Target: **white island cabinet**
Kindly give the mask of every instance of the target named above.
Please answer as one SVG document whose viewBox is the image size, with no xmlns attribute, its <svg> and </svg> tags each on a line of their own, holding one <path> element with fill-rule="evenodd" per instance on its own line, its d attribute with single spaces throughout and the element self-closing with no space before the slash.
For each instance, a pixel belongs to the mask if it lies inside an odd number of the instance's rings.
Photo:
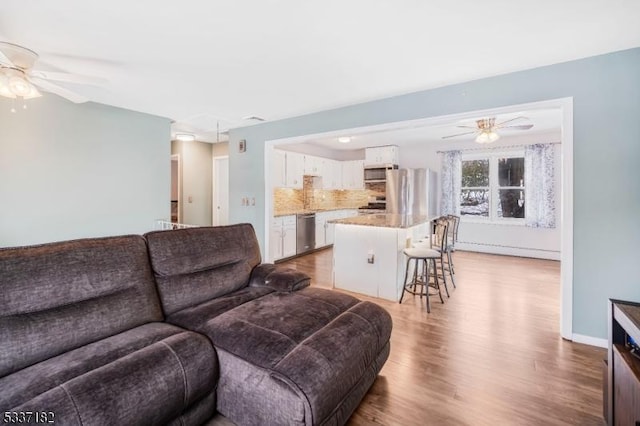
<svg viewBox="0 0 640 426">
<path fill-rule="evenodd" d="M 406 265 L 406 258 L 403 253 L 404 248 L 410 247 L 412 243 L 428 235 L 428 230 L 431 219 L 425 216 L 408 216 L 389 214 L 374 214 L 330 221 L 335 225 L 333 254 L 334 272 L 334 287 L 345 290 L 398 302 L 402 289 Z"/>
</svg>

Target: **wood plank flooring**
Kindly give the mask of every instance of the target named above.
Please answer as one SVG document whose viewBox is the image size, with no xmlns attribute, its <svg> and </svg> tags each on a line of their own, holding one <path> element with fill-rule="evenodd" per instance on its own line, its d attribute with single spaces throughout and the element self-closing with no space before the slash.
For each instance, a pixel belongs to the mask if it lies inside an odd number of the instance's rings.
<svg viewBox="0 0 640 426">
<path fill-rule="evenodd" d="M 450 287 L 451 297 L 443 304 L 433 299 L 431 313 L 427 314 L 423 299 L 409 295 L 401 304 L 355 295 L 362 299 L 374 301 L 389 311 L 394 321 L 391 343 L 391 354 L 380 375 L 350 420 L 351 425 L 603 425 L 601 367 L 606 350 L 566 341 L 559 336 L 560 262 L 456 251 L 455 256 L 457 290 Z M 332 250 L 328 249 L 282 263 L 311 275 L 313 286 L 332 288 Z"/>
</svg>

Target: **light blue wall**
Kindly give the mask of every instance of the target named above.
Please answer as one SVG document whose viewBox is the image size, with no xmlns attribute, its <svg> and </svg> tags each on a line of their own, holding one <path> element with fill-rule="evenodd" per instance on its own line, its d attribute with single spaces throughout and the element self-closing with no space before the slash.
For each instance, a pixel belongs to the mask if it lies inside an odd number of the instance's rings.
<svg viewBox="0 0 640 426">
<path fill-rule="evenodd" d="M 93 103 L 74 104 L 56 96 L 46 94 L 41 98 L 27 101 L 28 110 L 21 109 L 22 102 L 16 103 L 19 111 L 10 114 L 12 100 L 0 97 L 0 247 L 33 244 L 75 238 L 145 232 L 154 228 L 154 219 L 170 217 L 170 124 L 167 119 Z"/>
<path fill-rule="evenodd" d="M 640 139 L 640 48 L 630 50 L 404 95 L 279 121 L 234 130 L 230 131 L 230 215 L 232 222 L 250 222 L 255 226 L 261 245 L 264 246 L 264 142 L 274 139 L 412 119 L 416 119 L 567 97 L 574 97 L 574 308 L 573 321 L 574 333 L 602 338 L 606 337 L 606 301 L 610 297 L 640 301 Z M 242 196 L 256 196 L 257 208 L 240 206 Z M 240 139 L 247 139 L 247 153 L 238 153 L 237 146 Z"/>
</svg>

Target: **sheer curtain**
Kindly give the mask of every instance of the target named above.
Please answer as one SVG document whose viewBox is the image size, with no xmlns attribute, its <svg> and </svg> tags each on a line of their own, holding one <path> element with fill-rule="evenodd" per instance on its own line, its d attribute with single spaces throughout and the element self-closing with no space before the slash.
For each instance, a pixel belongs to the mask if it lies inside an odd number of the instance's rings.
<svg viewBox="0 0 640 426">
<path fill-rule="evenodd" d="M 461 180 L 461 151 L 448 151 L 443 153 L 442 164 L 442 194 L 441 215 L 451 214 L 459 216 L 460 212 Z"/>
<path fill-rule="evenodd" d="M 555 228 L 556 215 L 555 210 L 554 164 L 554 148 L 553 144 L 537 144 L 525 146 L 525 220 L 526 226 L 541 228 Z"/>
</svg>

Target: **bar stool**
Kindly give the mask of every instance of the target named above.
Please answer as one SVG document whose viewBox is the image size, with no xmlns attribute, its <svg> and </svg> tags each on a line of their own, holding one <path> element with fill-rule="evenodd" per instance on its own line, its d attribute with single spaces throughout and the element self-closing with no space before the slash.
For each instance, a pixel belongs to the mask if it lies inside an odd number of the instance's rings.
<svg viewBox="0 0 640 426">
<path fill-rule="evenodd" d="M 412 247 L 403 250 L 407 260 L 403 289 L 399 303 L 402 303 L 405 292 L 415 295 L 426 296 L 426 300 L 427 312 L 430 313 L 430 296 L 436 294 L 428 292 L 430 287 L 436 289 L 441 302 L 444 303 L 440 288 L 436 263 L 437 259 L 442 259 L 442 252 L 426 247 Z M 436 221 L 436 232 L 435 237 L 440 237 L 446 240 L 446 235 L 448 223 L 445 219 Z M 412 260 L 414 261 L 413 278 L 409 283 L 407 281 Z M 430 266 L 433 272 L 433 281 L 430 280 Z M 421 264 L 423 268 L 423 272 L 419 274 Z M 417 286 L 421 287 L 419 292 L 415 290 Z M 448 292 L 445 281 L 445 290 Z"/>
<path fill-rule="evenodd" d="M 430 237 L 415 243 L 412 245 L 416 248 L 425 248 L 437 251 L 440 255 L 434 261 L 439 263 L 439 267 L 441 274 L 439 275 L 442 279 L 447 297 L 450 297 L 447 281 L 447 274 L 452 282 L 455 289 L 456 287 L 450 254 L 450 248 L 449 238 L 454 227 L 453 219 L 448 216 L 442 216 L 434 220 L 436 221 L 436 228 L 434 234 Z M 438 223 L 443 222 L 447 227 L 438 231 Z"/>
<path fill-rule="evenodd" d="M 458 239 L 458 230 L 460 221 L 460 217 L 455 215 L 448 215 L 449 223 L 450 223 L 448 235 L 446 248 L 447 258 L 447 268 L 451 276 L 452 281 L 454 288 L 456 287 L 454 279 L 455 272 L 452 253 L 455 251 L 455 244 Z"/>
</svg>

